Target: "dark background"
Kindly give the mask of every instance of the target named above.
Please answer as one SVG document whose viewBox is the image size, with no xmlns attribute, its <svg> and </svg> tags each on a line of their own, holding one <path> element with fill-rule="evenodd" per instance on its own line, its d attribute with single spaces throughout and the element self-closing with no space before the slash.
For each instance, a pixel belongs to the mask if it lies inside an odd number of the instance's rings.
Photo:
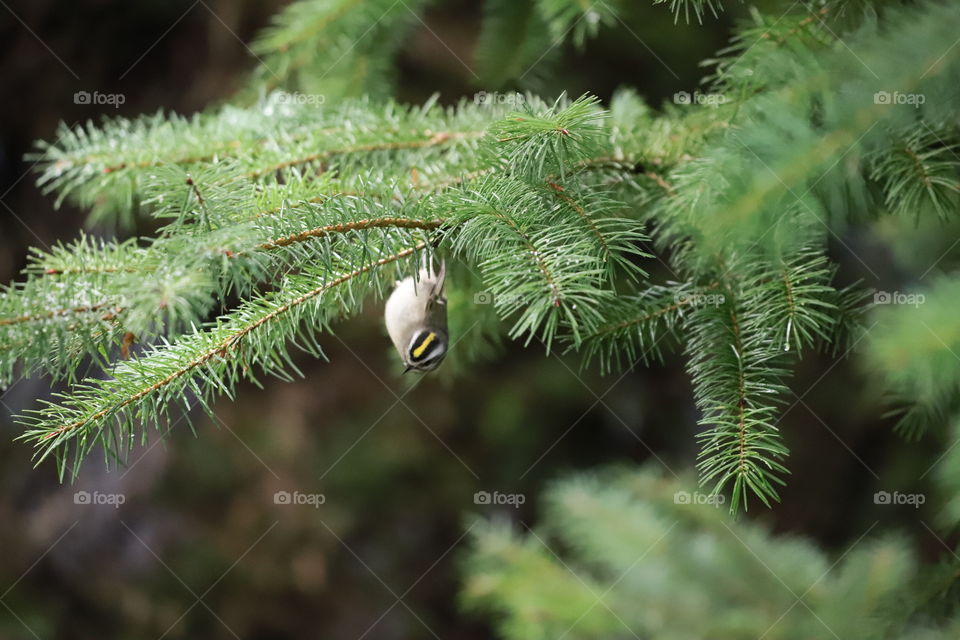
<svg viewBox="0 0 960 640">
<path fill-rule="evenodd" d="M 60 485 L 51 463 L 32 469 L 30 447 L 12 441 L 19 431 L 10 418 L 52 392 L 46 380 L 21 380 L 0 396 L 0 638 L 183 637 L 304 638 L 492 637 L 487 622 L 458 613 L 458 562 L 469 540 L 461 537 L 472 513 L 513 519 L 519 529 L 537 522 L 537 497 L 544 484 L 571 471 L 610 463 L 663 464 L 679 471 L 694 464 L 697 414 L 679 353 L 662 365 L 602 377 L 577 362 L 514 345 L 467 375 L 399 378 L 374 304 L 366 314 L 324 341 L 331 364 L 301 359 L 305 380 L 241 388 L 237 402 L 219 401 L 214 422 L 199 412 L 134 452 L 126 469 L 107 471 L 102 460 L 90 459 L 76 484 Z M 244 45 L 284 3 L 268 0 L 225 1 L 5 0 L 0 12 L 0 281 L 15 280 L 31 246 L 45 247 L 75 237 L 86 215 L 40 193 L 25 156 L 37 140 L 52 140 L 59 124 L 169 110 L 188 114 L 230 97 L 256 62 Z M 925 489 L 919 478 L 938 453 L 934 442 L 915 444 L 907 456 L 856 361 L 809 354 L 789 384 L 802 401 L 790 398 L 780 426 L 791 449 L 789 484 L 777 509 L 750 511 L 777 530 L 806 535 L 839 552 L 876 522 L 914 534 L 929 559 L 936 557 L 939 543 L 919 528 L 924 511 L 876 507 L 871 494 L 882 488 Z M 592 92 L 607 100 L 617 86 L 633 86 L 656 107 L 679 90 L 693 91 L 705 71 L 697 65 L 725 45 L 734 19 L 747 13 L 741 4 L 702 25 L 675 25 L 667 7 L 638 2 L 624 21 L 578 51 L 562 46 L 543 77 L 542 94 Z M 400 99 L 418 103 L 437 90 L 449 102 L 479 90 L 459 58 L 470 66 L 480 20 L 479 2 L 436 2 L 398 60 Z M 845 240 L 881 274 L 897 277 L 883 243 L 870 233 L 849 233 Z M 479 490 L 525 494 L 520 509 L 474 505 Z M 127 499 L 120 508 L 74 504 L 74 491 L 122 493 Z M 73 104 L 79 90 L 124 94 L 122 107 Z M 274 504 L 275 491 L 325 494 L 322 507 Z M 857 262 L 838 249 L 842 281 L 870 277 Z"/>
</svg>

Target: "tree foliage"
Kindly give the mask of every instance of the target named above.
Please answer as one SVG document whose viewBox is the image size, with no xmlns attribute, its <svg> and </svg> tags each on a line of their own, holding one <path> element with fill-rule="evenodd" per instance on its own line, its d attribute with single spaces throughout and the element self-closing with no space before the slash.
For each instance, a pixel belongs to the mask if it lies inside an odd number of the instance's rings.
<svg viewBox="0 0 960 640">
<path fill-rule="evenodd" d="M 545 511 L 538 526 L 518 532 L 504 521 L 479 521 L 471 528 L 473 544 L 463 566 L 467 577 L 461 599 L 466 611 L 483 613 L 495 621 L 501 637 L 512 639 L 647 637 L 668 640 L 690 638 L 768 638 L 776 640 L 815 638 L 904 639 L 947 640 L 960 632 L 960 619 L 944 614 L 935 603 L 953 598 L 952 567 L 948 563 L 923 569 L 900 536 L 879 537 L 869 529 L 832 560 L 807 540 L 773 534 L 761 525 L 732 520 L 719 502 L 695 491 L 695 484 L 686 478 L 669 479 L 652 470 L 611 469 L 595 475 L 575 476 L 553 485 L 545 497 Z"/>
<path fill-rule="evenodd" d="M 438 253 L 451 262 L 454 287 L 466 283 L 493 298 L 492 312 L 466 303 L 450 312 L 483 325 L 475 340 L 500 330 L 527 343 L 582 354 L 584 365 L 618 370 L 679 352 L 685 356 L 701 418 L 700 480 L 715 494 L 729 493 L 733 510 L 776 500 L 789 468 L 789 452 L 777 425 L 792 366 L 809 349 L 829 349 L 841 356 L 863 336 L 865 288 L 835 283 L 835 251 L 854 253 L 844 239 L 843 228 L 867 220 L 929 215 L 950 219 L 956 208 L 958 186 L 957 123 L 960 15 L 947 3 L 930 1 L 903 8 L 889 2 L 857 14 L 832 3 L 798 7 L 775 20 L 755 12 L 717 59 L 701 94 L 657 110 L 626 89 L 605 105 L 591 95 L 546 100 L 530 94 L 501 94 L 511 99 L 406 106 L 387 99 L 392 56 L 425 3 L 304 0 L 286 8 L 254 46 L 263 61 L 235 102 L 189 117 L 166 113 L 61 128 L 55 141 L 41 144 L 36 157 L 44 190 L 89 210 L 93 224 L 152 220 L 157 233 L 129 241 L 86 237 L 33 255 L 22 279 L 0 293 L 0 382 L 39 372 L 72 383 L 67 392 L 21 418 L 39 460 L 54 456 L 63 476 L 98 445 L 117 461 L 152 428 L 166 431 L 171 405 L 209 407 L 213 396 L 233 393 L 239 380 L 294 374 L 290 346 L 322 358 L 321 336 L 384 293 L 398 275 L 415 272 L 425 253 Z M 877 315 L 867 357 L 904 408 L 906 430 L 953 417 L 960 367 L 954 360 L 953 279 L 943 277 L 921 315 L 904 306 Z M 491 88 L 516 81 L 539 38 L 567 38 L 579 44 L 618 20 L 619 2 L 489 2 L 477 56 Z M 671 3 L 675 11 L 701 18 L 721 5 L 700 1 Z M 926 351 L 897 351 L 924 324 L 932 330 Z M 670 273 L 666 280 L 647 276 L 659 264 Z M 85 359 L 100 371 L 80 376 Z"/>
</svg>

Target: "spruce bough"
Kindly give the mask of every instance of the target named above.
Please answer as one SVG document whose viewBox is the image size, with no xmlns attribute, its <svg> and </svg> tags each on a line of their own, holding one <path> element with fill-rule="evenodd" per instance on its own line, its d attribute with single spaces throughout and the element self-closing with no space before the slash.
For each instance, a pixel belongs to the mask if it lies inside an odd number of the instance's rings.
<svg viewBox="0 0 960 640">
<path fill-rule="evenodd" d="M 746 509 L 751 498 L 772 505 L 789 470 L 789 453 L 778 427 L 791 369 L 805 350 L 826 349 L 841 357 L 862 340 L 874 372 L 887 382 L 912 434 L 955 415 L 960 366 L 946 358 L 959 341 L 948 328 L 952 279 L 931 288 L 932 305 L 924 318 L 909 317 L 899 308 L 868 316 L 869 288 L 837 285 L 828 247 L 850 252 L 841 229 L 866 219 L 934 214 L 947 219 L 956 211 L 958 182 L 959 13 L 946 3 L 930 2 L 855 16 L 832 3 L 772 20 L 756 13 L 714 63 L 708 88 L 724 100 L 652 110 L 635 92 L 620 90 L 606 106 L 592 96 L 545 100 L 528 93 L 503 101 L 404 106 L 388 98 L 390 59 L 413 14 L 366 1 L 351 9 L 331 0 L 304 0 L 288 7 L 254 47 L 265 60 L 233 103 L 188 118 L 166 113 L 62 129 L 54 142 L 41 144 L 37 159 L 43 189 L 91 211 L 92 223 L 124 225 L 147 216 L 160 228 L 152 237 L 105 241 L 82 235 L 72 243 L 33 253 L 22 279 L 0 294 L 0 383 L 10 384 L 17 375 L 45 374 L 71 384 L 67 392 L 22 416 L 23 439 L 36 447 L 38 461 L 53 457 L 63 478 L 98 445 L 117 462 L 153 427 L 165 432 L 172 406 L 209 408 L 216 395 L 231 395 L 240 381 L 295 375 L 291 346 L 323 358 L 318 337 L 384 295 L 399 276 L 413 274 L 426 253 L 444 256 L 458 286 L 492 293 L 493 305 L 450 310 L 452 314 L 526 343 L 581 354 L 584 365 L 611 371 L 682 353 L 701 416 L 700 479 L 711 493 L 728 493 L 732 510 Z M 503 55 L 497 46 L 517 46 L 517 60 L 530 55 L 522 43 L 538 34 L 566 34 L 579 44 L 616 19 L 621 3 L 609 2 L 586 21 L 582 2 L 532 2 L 525 35 L 512 37 L 505 3 L 489 2 L 478 57 Z M 920 320 L 940 339 L 923 355 L 897 353 L 898 334 L 917 329 Z M 345 53 L 336 73 L 326 76 L 307 51 L 339 47 L 345 35 L 366 43 Z M 719 2 L 672 2 L 677 15 L 709 16 Z M 902 366 L 926 372 L 930 357 L 954 373 L 902 381 Z M 359 37 L 378 8 L 385 10 L 375 29 L 391 34 L 374 47 Z M 479 66 L 489 70 L 491 87 L 513 80 L 495 60 Z M 920 104 L 876 98 L 891 93 L 929 96 Z M 90 359 L 102 373 L 78 380 L 81 361 Z M 302 91 L 324 94 L 323 105 L 293 98 Z M 865 317 L 878 328 L 866 338 Z"/>
</svg>

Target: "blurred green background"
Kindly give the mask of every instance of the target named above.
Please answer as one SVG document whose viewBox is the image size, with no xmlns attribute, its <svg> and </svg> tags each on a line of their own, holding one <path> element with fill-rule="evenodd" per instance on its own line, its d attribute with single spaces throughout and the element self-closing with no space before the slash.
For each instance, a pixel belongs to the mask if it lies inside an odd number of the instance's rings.
<svg viewBox="0 0 960 640">
<path fill-rule="evenodd" d="M 375 304 L 370 304 L 365 315 L 324 340 L 331 363 L 300 359 L 305 380 L 242 387 L 237 401 L 218 401 L 215 421 L 199 412 L 180 422 L 162 443 L 156 437 L 135 451 L 126 468 L 107 472 L 102 460 L 91 459 L 75 485 L 59 485 L 52 464 L 32 469 L 30 446 L 11 442 L 18 432 L 10 417 L 52 393 L 45 380 L 22 380 L 0 395 L 0 546 L 0 638 L 362 638 L 450 637 L 492 638 L 489 622 L 462 614 L 457 606 L 466 519 L 472 514 L 512 519 L 519 529 L 538 520 L 538 494 L 550 479 L 612 463 L 665 465 L 678 471 L 694 464 L 697 414 L 679 354 L 662 365 L 603 376 L 570 359 L 511 344 L 469 373 L 400 376 Z M 76 236 L 86 212 L 55 207 L 36 187 L 25 156 L 36 139 L 53 139 L 58 124 L 166 110 L 189 113 L 230 96 L 256 61 L 244 45 L 284 3 L 269 0 L 199 1 L 20 0 L 0 9 L 0 279 L 14 280 L 32 245 L 44 247 Z M 786 410 L 780 425 L 791 450 L 789 483 L 776 510 L 750 512 L 779 531 L 807 535 L 828 549 L 838 549 L 879 520 L 888 528 L 909 528 L 930 560 L 943 549 L 919 524 L 925 511 L 877 507 L 872 492 L 896 486 L 925 491 L 921 475 L 939 453 L 930 439 L 905 449 L 855 361 L 813 354 L 802 361 L 790 386 L 803 399 Z M 726 45 L 732 23 L 747 13 L 740 3 L 702 25 L 675 24 L 667 6 L 638 2 L 623 20 L 578 51 L 563 45 L 547 51 L 524 85 L 544 95 L 594 93 L 606 100 L 618 86 L 633 86 L 655 107 L 679 91 L 693 91 L 706 71 L 698 64 Z M 438 91 L 446 103 L 481 90 L 470 69 L 481 17 L 478 2 L 435 2 L 405 47 L 399 62 L 398 98 L 416 104 Z M 889 254 L 881 230 L 844 237 L 881 275 L 897 281 L 897 258 Z M 79 90 L 124 94 L 121 107 L 74 104 L 73 94 Z M 477 491 L 524 494 L 520 508 L 474 504 Z M 848 252 L 836 252 L 841 282 L 870 277 Z M 124 495 L 122 506 L 75 504 L 79 491 Z M 324 495 L 323 505 L 276 504 L 276 492 Z M 654 280 L 667 278 L 652 266 Z"/>
</svg>

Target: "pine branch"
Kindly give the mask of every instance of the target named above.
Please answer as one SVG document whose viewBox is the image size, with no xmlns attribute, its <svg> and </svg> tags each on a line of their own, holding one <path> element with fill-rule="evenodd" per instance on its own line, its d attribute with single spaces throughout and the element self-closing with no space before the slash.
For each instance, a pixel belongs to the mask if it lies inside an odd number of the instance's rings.
<svg viewBox="0 0 960 640">
<path fill-rule="evenodd" d="M 916 438 L 929 429 L 943 431 L 957 410 L 960 385 L 960 329 L 955 321 L 960 310 L 960 286 L 955 279 L 942 277 L 926 290 L 898 293 L 883 292 L 875 299 L 880 303 L 872 310 L 870 321 L 876 325 L 867 336 L 867 368 L 879 379 L 890 395 L 889 399 L 901 416 L 900 430 L 910 438 Z"/>
<path fill-rule="evenodd" d="M 638 361 L 648 365 L 654 361 L 663 359 L 663 341 L 667 339 L 676 340 L 678 327 L 694 305 L 702 304 L 716 294 L 717 285 L 697 288 L 685 283 L 671 283 L 667 285 L 652 285 L 636 296 L 621 296 L 612 301 L 606 310 L 603 324 L 595 331 L 585 337 L 582 350 L 585 366 L 598 359 L 602 373 L 634 366 Z"/>
<path fill-rule="evenodd" d="M 252 78 L 253 90 L 283 88 L 323 95 L 330 98 L 366 94 L 386 96 L 392 80 L 390 69 L 393 55 L 402 44 L 409 30 L 420 23 L 417 14 L 426 3 L 422 0 L 302 0 L 288 6 L 274 18 L 273 24 L 260 35 L 253 45 L 253 51 L 264 60 Z"/>
<path fill-rule="evenodd" d="M 866 535 L 832 558 L 809 541 L 789 535 L 776 535 L 753 520 L 732 518 L 698 492 L 687 478 L 669 478 L 651 468 L 637 470 L 607 469 L 573 476 L 552 484 L 538 501 L 538 526 L 519 531 L 506 519 L 481 520 L 473 525 L 464 565 L 466 580 L 462 595 L 466 609 L 483 613 L 506 640 L 627 637 L 656 638 L 759 638 L 765 634 L 784 640 L 800 640 L 830 636 L 868 640 L 949 640 L 960 628 L 954 601 L 958 565 L 951 559 L 931 575 L 904 540 Z M 796 606 L 796 595 L 808 590 L 802 606 Z"/>
<path fill-rule="evenodd" d="M 766 348 L 762 337 L 755 334 L 746 311 L 747 305 L 734 299 L 714 308 L 699 308 L 691 317 L 687 348 L 690 359 L 688 369 L 694 383 L 696 400 L 704 415 L 702 423 L 710 428 L 701 435 L 700 471 L 702 483 L 711 485 L 715 495 L 731 484 L 731 511 L 746 507 L 748 494 L 753 493 L 767 506 L 778 497 L 775 485 L 783 485 L 779 475 L 788 472 L 781 462 L 787 453 L 775 426 L 775 407 L 770 404 L 770 397 L 782 394 L 786 389 L 776 381 L 787 371 L 774 365 L 772 352 Z"/>
<path fill-rule="evenodd" d="M 604 116 L 594 97 L 584 96 L 566 105 L 562 99 L 547 107 L 538 103 L 524 104 L 524 110 L 511 113 L 491 125 L 489 133 L 489 143 L 498 155 L 505 159 L 511 173 L 530 180 L 543 180 L 552 175 L 559 175 L 562 179 L 570 167 L 600 153 L 603 148 L 603 132 L 600 123 Z"/>
<path fill-rule="evenodd" d="M 519 316 L 509 333 L 513 337 L 538 335 L 549 348 L 561 325 L 570 331 L 575 342 L 579 342 L 582 333 L 602 320 L 598 309 L 612 298 L 612 292 L 601 287 L 606 268 L 603 255 L 596 242 L 583 235 L 581 223 L 544 214 L 552 209 L 545 199 L 546 192 L 511 178 L 491 177 L 479 180 L 470 190 L 465 188 L 452 197 L 448 207 L 453 211 L 448 222 L 457 229 L 450 241 L 453 251 L 478 265 L 499 314 L 505 318 L 519 311 Z"/>
<path fill-rule="evenodd" d="M 926 207 L 930 207 L 943 219 L 956 213 L 960 191 L 960 146 L 956 133 L 952 128 L 936 130 L 924 122 L 909 129 L 890 146 L 883 146 L 870 155 L 871 168 L 870 178 L 883 184 L 885 204 L 897 215 L 913 215 L 918 222 Z"/>
<path fill-rule="evenodd" d="M 687 336 L 688 370 L 693 380 L 696 400 L 704 415 L 701 423 L 710 428 L 699 436 L 702 444 L 700 456 L 701 483 L 711 485 L 715 494 L 731 484 L 731 511 L 746 506 L 749 494 L 754 494 L 767 506 L 779 497 L 775 486 L 785 484 L 780 476 L 788 472 L 782 461 L 788 453 L 776 425 L 779 404 L 786 389 L 782 381 L 787 374 L 788 354 L 830 338 L 834 291 L 829 284 L 834 272 L 816 250 L 803 249 L 775 268 L 758 268 L 745 261 L 730 265 L 729 274 L 715 296 L 703 296 L 684 323 Z"/>
<path fill-rule="evenodd" d="M 93 207 L 92 220 L 110 220 L 137 215 L 140 208 L 157 204 L 144 194 L 152 186 L 167 186 L 172 171 L 148 172 L 144 168 L 183 167 L 180 173 L 211 184 L 266 178 L 279 171 L 287 181 L 299 180 L 321 168 L 326 172 L 339 168 L 339 175 L 350 177 L 339 189 L 348 192 L 364 175 L 375 177 L 374 168 L 396 179 L 418 163 L 432 174 L 438 159 L 450 159 L 442 154 L 447 147 L 457 148 L 457 166 L 447 163 L 445 179 L 453 179 L 476 169 L 476 143 L 486 124 L 505 110 L 501 105 L 463 105 L 448 114 L 431 103 L 419 108 L 408 108 L 389 103 L 379 108 L 361 100 L 345 102 L 329 109 L 306 104 L 287 103 L 282 93 L 267 95 L 259 105 L 243 110 L 232 107 L 188 119 L 163 114 L 134 120 L 108 120 L 100 127 L 61 128 L 56 144 L 41 145 L 42 153 L 35 156 L 45 190 L 58 192 L 58 204 L 67 197 L 82 207 Z M 352 170 L 354 156 L 365 165 L 363 174 Z M 206 180 L 203 176 L 219 173 L 217 180 Z M 323 191 L 312 191 L 306 197 L 319 196 Z"/>
<path fill-rule="evenodd" d="M 315 238 L 320 238 L 328 236 L 334 233 L 342 233 L 351 231 L 375 228 L 397 228 L 430 230 L 437 229 L 443 224 L 443 220 L 421 220 L 405 218 L 383 218 L 379 219 L 365 219 L 351 222 L 329 225 L 311 229 L 272 240 L 258 245 L 259 249 L 268 250 L 306 241 Z"/>
<path fill-rule="evenodd" d="M 194 393 L 199 403 L 209 412 L 213 392 L 230 394 L 241 377 L 254 379 L 249 367 L 259 365 L 266 373 L 286 377 L 284 365 L 293 366 L 284 343 L 300 336 L 300 347 L 319 357 L 323 355 L 313 336 L 346 310 L 356 308 L 356 303 L 347 304 L 354 296 L 340 287 L 378 268 L 411 255 L 426 247 L 421 243 L 379 258 L 328 280 L 320 272 L 305 276 L 289 276 L 277 292 L 247 302 L 203 331 L 197 330 L 177 342 L 153 347 L 144 355 L 118 365 L 109 380 L 90 379 L 78 385 L 70 396 L 61 396 L 63 404 L 46 403 L 44 407 L 23 419 L 27 429 L 20 438 L 33 443 L 38 449 L 38 463 L 53 453 L 58 456 L 61 478 L 66 468 L 65 448 L 73 445 L 75 474 L 83 457 L 97 443 L 101 444 L 112 458 L 118 458 L 133 442 L 136 421 L 162 421 L 168 414 L 170 401 L 177 400 L 186 403 L 186 393 Z M 336 294 L 329 304 L 321 296 L 334 290 Z"/>
<path fill-rule="evenodd" d="M 393 217 L 363 218 L 370 210 L 363 201 L 353 201 L 349 207 L 341 203 L 295 210 L 296 218 L 253 227 L 236 227 L 192 236 L 188 241 L 179 236 L 157 240 L 149 247 L 139 248 L 131 244 L 94 246 L 83 239 L 74 245 L 56 248 L 52 255 L 38 254 L 27 271 L 38 276 L 0 298 L 0 344 L 6 347 L 3 357 L 8 382 L 18 361 L 29 371 L 45 371 L 57 377 L 72 373 L 84 356 L 92 356 L 103 365 L 111 346 L 117 346 L 128 331 L 137 335 L 142 342 L 150 342 L 157 336 L 173 337 L 180 328 L 202 321 L 216 300 L 223 301 L 232 290 L 246 296 L 261 282 L 271 282 L 298 264 L 327 262 L 340 244 L 376 244 L 377 238 L 365 236 L 372 231 L 388 233 L 396 229 L 436 230 L 443 221 Z M 112 264 L 121 253 L 128 262 L 124 269 L 97 269 L 92 274 L 76 265 Z M 55 294 L 60 301 L 57 310 L 29 314 L 39 300 L 52 301 Z M 333 217 L 344 222 L 313 227 L 308 225 Z M 183 255 L 186 250 L 196 256 L 185 262 Z M 53 275 L 48 265 L 57 265 Z"/>
<path fill-rule="evenodd" d="M 952 214 L 958 192 L 954 103 L 960 59 L 957 12 L 935 1 L 885 12 L 838 35 L 826 21 L 841 13 L 834 2 L 778 20 L 757 14 L 718 60 L 711 88 L 723 96 L 716 104 L 673 104 L 655 112 L 631 91 L 618 92 L 606 112 L 592 96 L 548 102 L 527 94 L 519 105 L 476 104 L 405 106 L 377 99 L 340 99 L 357 90 L 385 91 L 391 56 L 417 18 L 420 2 L 304 0 L 286 9 L 257 47 L 268 63 L 251 78 L 260 98 L 187 118 L 168 114 L 62 129 L 56 143 L 42 147 L 40 184 L 91 211 L 94 220 L 153 215 L 164 225 L 154 237 L 123 243 L 77 242 L 34 257 L 22 282 L 0 293 L 0 383 L 19 370 L 72 376 L 85 356 L 114 371 L 108 380 L 90 379 L 28 420 L 40 459 L 73 449 L 75 464 L 98 442 L 116 459 L 133 443 L 136 421 L 165 418 L 170 403 L 228 393 L 257 364 L 270 373 L 288 376 L 287 340 L 301 339 L 312 354 L 321 356 L 314 329 L 352 312 L 390 283 L 377 259 L 402 262 L 406 274 L 417 270 L 411 247 L 438 246 L 453 268 L 478 273 L 477 293 L 492 299 L 491 309 L 477 310 L 489 335 L 496 314 L 513 337 L 559 344 L 608 370 L 661 356 L 675 341 L 684 342 L 704 427 L 699 469 L 715 493 L 731 488 L 736 509 L 753 493 L 766 504 L 776 499 L 787 453 L 776 424 L 784 376 L 804 348 L 817 347 L 844 353 L 860 338 L 862 291 L 834 289 L 825 246 L 840 224 L 873 212 L 877 190 L 891 212 Z M 509 31 L 560 32 L 580 44 L 603 23 L 614 24 L 622 4 L 548 0 L 511 4 L 490 3 L 484 44 L 502 42 Z M 952 412 L 958 384 L 952 373 L 933 381 L 926 364 L 907 362 L 917 377 L 900 387 L 917 423 L 941 420 Z M 646 285 L 647 228 L 676 283 Z M 880 372 L 892 371 L 893 336 L 910 324 L 894 318 L 874 348 Z M 920 105 L 884 104 L 874 94 L 891 90 L 940 97 Z M 701 16 L 719 3 L 675 1 L 671 7 Z M 940 305 L 926 318 L 953 350 Z M 494 54 L 522 60 L 535 36 Z M 322 55 L 343 55 L 343 67 L 316 74 Z M 116 351 L 128 356 L 132 335 L 147 351 L 111 366 Z M 309 92 L 319 105 L 267 88 L 275 85 Z M 371 37 L 353 48 L 343 44 L 368 31 Z M 204 323 L 217 309 L 233 306 L 216 321 Z M 934 361 L 944 356 L 939 348 L 921 352 Z"/>
</svg>

